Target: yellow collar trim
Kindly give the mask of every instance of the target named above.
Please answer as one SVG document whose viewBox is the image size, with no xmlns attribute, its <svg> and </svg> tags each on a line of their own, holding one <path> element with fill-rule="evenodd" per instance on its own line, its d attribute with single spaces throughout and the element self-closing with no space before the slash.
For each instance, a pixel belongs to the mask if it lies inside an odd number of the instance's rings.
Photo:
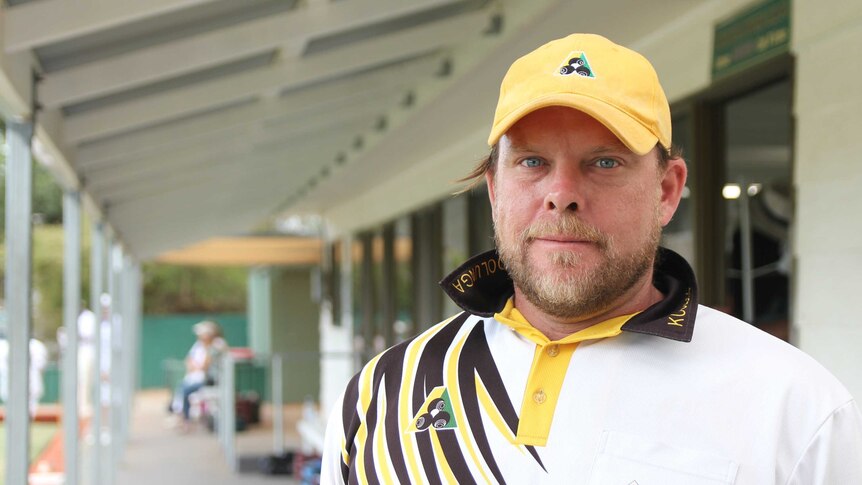
<svg viewBox="0 0 862 485">
<path fill-rule="evenodd" d="M 536 344 L 534 355 L 519 415 L 519 422 L 515 442 L 521 445 L 545 446 L 548 438 L 557 404 L 571 359 L 580 342 L 617 336 L 622 332 L 621 327 L 637 313 L 616 317 L 589 327 L 556 341 L 552 341 L 530 324 L 522 314 L 515 308 L 513 299 L 509 298 L 503 310 L 495 315 L 495 319 L 510 327 L 524 337 Z"/>
<path fill-rule="evenodd" d="M 612 318 L 596 324 L 555 341 L 551 341 L 541 332 L 530 324 L 514 305 L 514 299 L 510 297 L 502 311 L 493 315 L 495 319 L 511 328 L 527 339 L 540 346 L 551 344 L 563 345 L 576 343 L 587 340 L 593 340 L 617 336 L 622 332 L 621 328 L 625 323 L 639 312 Z"/>
</svg>

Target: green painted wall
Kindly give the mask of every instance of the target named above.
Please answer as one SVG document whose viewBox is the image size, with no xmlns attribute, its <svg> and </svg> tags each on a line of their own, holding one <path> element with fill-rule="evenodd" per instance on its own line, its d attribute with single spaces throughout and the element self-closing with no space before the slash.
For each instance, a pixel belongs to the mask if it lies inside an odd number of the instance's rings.
<svg viewBox="0 0 862 485">
<path fill-rule="evenodd" d="M 285 402 L 299 402 L 309 395 L 316 399 L 319 393 L 320 366 L 319 357 L 319 306 L 311 300 L 311 268 L 284 268 L 270 267 L 253 269 L 249 275 L 249 296 L 248 300 L 250 345 L 259 355 L 270 355 L 277 352 L 287 354 L 283 369 L 284 396 Z"/>
<path fill-rule="evenodd" d="M 272 311 L 271 284 L 271 268 L 255 268 L 249 271 L 248 296 L 247 300 L 249 345 L 256 353 L 265 354 L 270 353 Z"/>
<path fill-rule="evenodd" d="M 140 365 L 140 388 L 159 388 L 168 385 L 165 367 L 173 362 L 176 368 L 173 372 L 181 378 L 184 371 L 182 362 L 195 339 L 192 328 L 195 323 L 205 319 L 214 320 L 221 325 L 229 345 L 235 347 L 245 347 L 249 345 L 247 316 L 243 314 L 206 315 L 200 314 L 184 314 L 180 315 L 148 315 L 143 317 L 141 358 Z M 236 373 L 236 386 L 238 391 L 253 390 L 266 397 L 268 384 L 266 373 L 262 366 L 250 363 L 239 364 Z M 45 403 L 59 403 L 61 371 L 56 363 L 49 363 L 43 374 L 45 392 L 40 402 Z"/>
<path fill-rule="evenodd" d="M 229 345 L 233 347 L 248 347 L 247 317 L 243 314 L 202 315 L 189 314 L 180 315 L 145 315 L 142 322 L 140 374 L 140 388 L 151 388 L 164 387 L 168 384 L 163 363 L 172 360 L 181 362 L 196 339 L 192 331 L 193 325 L 202 320 L 209 319 L 218 322 Z M 176 371 L 182 378 L 183 369 L 181 365 Z"/>
<path fill-rule="evenodd" d="M 273 351 L 286 354 L 283 370 L 284 398 L 286 402 L 299 402 L 309 395 L 316 400 L 319 395 L 320 372 L 319 307 L 311 299 L 311 268 L 286 268 L 274 271 L 272 281 L 272 326 L 271 331 Z"/>
<path fill-rule="evenodd" d="M 48 363 L 43 372 L 44 393 L 39 402 L 42 403 L 55 403 L 59 402 L 60 396 L 59 394 L 60 380 L 61 373 L 57 363 Z"/>
</svg>

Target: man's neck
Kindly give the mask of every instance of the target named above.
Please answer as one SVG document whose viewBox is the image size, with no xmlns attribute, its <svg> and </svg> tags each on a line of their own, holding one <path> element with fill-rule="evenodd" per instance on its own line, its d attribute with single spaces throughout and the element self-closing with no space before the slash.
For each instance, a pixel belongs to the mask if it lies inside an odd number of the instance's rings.
<svg viewBox="0 0 862 485">
<path fill-rule="evenodd" d="M 516 285 L 514 295 L 514 302 L 515 306 L 531 325 L 540 331 L 551 341 L 555 341 L 582 330 L 615 317 L 636 313 L 644 310 L 662 299 L 663 295 L 652 283 L 652 271 L 643 278 L 628 291 L 609 304 L 607 309 L 594 314 L 567 319 L 556 317 L 545 313 L 526 299 Z"/>
</svg>

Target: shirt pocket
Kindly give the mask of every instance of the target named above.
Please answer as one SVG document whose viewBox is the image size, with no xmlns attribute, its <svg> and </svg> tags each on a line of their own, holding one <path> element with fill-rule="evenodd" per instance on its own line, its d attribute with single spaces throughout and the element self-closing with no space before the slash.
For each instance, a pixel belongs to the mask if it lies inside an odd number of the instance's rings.
<svg viewBox="0 0 862 485">
<path fill-rule="evenodd" d="M 604 431 L 593 467 L 589 485 L 734 485 L 738 469 L 738 464 L 726 458 L 713 454 L 655 442 L 639 436 L 613 431 Z"/>
</svg>

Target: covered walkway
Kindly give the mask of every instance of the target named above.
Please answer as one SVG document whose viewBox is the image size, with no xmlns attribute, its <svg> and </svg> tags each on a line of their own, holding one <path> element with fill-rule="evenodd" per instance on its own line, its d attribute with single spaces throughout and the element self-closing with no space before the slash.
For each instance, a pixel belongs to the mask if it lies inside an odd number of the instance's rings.
<svg viewBox="0 0 862 485">
<path fill-rule="evenodd" d="M 166 423 L 165 404 L 168 395 L 162 391 L 146 391 L 137 393 L 131 419 L 131 430 L 124 458 L 117 470 L 115 483 L 126 485 L 185 485 L 190 484 L 225 485 L 233 484 L 262 485 L 277 483 L 289 485 L 300 481 L 283 476 L 268 476 L 252 471 L 236 474 L 229 469 L 216 436 L 202 428 L 196 429 L 186 434 L 181 434 Z M 268 455 L 272 449 L 272 442 L 270 413 L 265 408 L 262 424 L 237 435 L 237 449 L 240 456 L 256 457 Z M 294 433 L 298 407 L 286 407 L 287 434 L 285 438 L 289 449 L 298 446 L 298 436 Z"/>
</svg>

